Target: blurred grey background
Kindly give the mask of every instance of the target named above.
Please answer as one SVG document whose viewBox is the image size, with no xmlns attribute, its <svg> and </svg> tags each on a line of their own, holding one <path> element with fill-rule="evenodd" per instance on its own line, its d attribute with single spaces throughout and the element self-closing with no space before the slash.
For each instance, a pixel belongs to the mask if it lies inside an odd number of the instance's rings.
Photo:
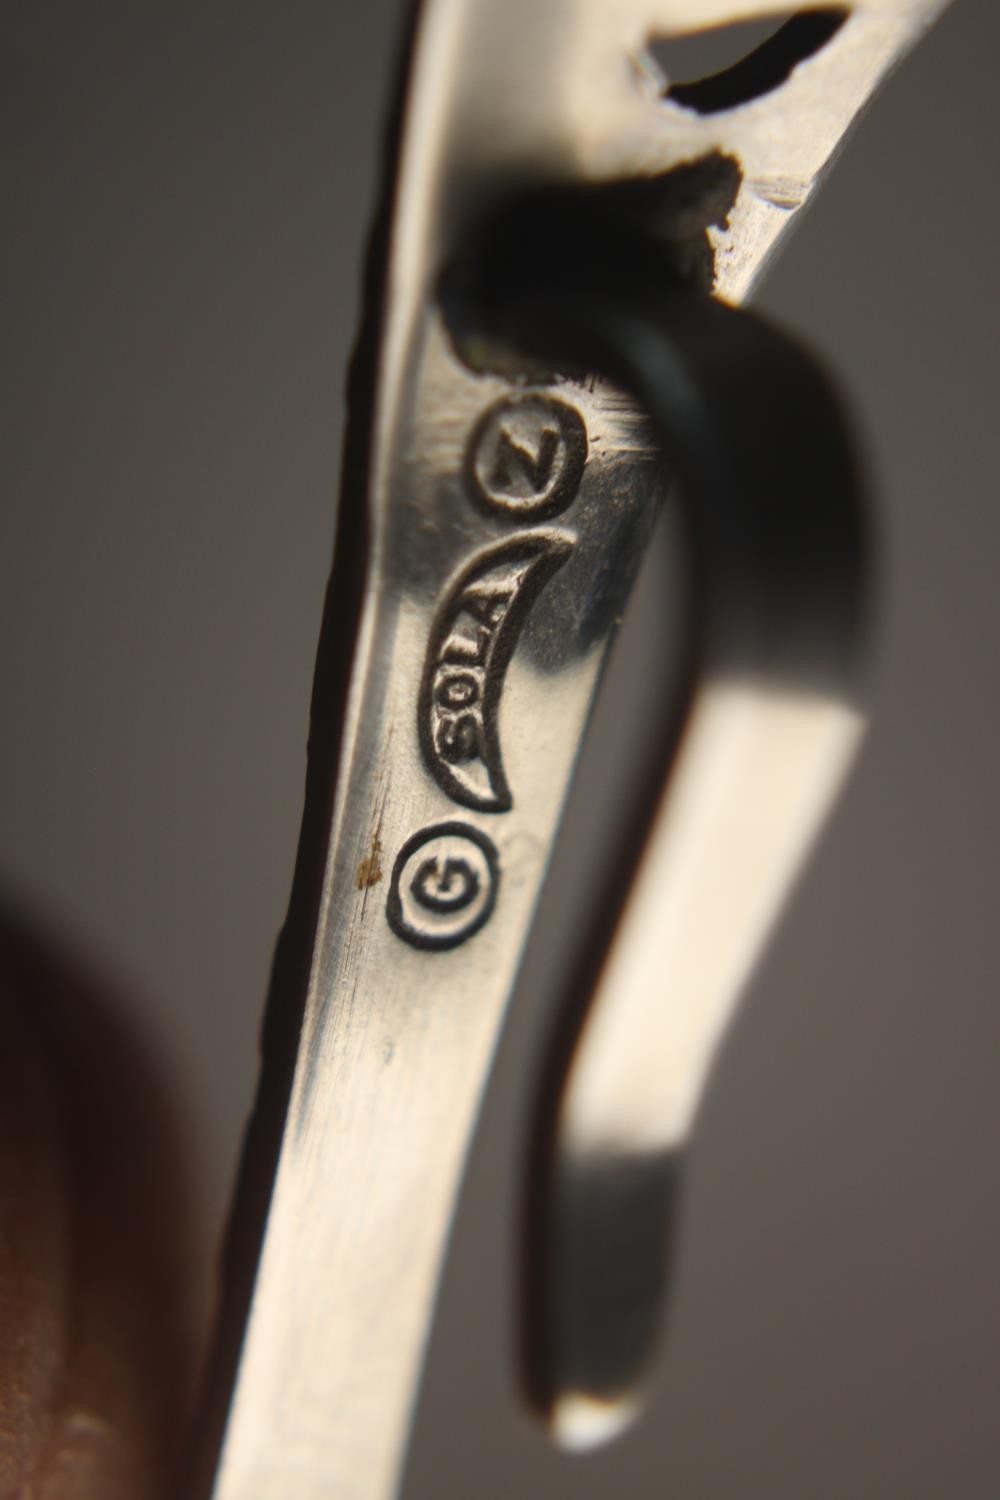
<svg viewBox="0 0 1000 1500">
<path fill-rule="evenodd" d="M 669 1345 L 648 1417 L 621 1445 L 582 1460 L 555 1454 L 519 1411 L 511 1364 L 510 1224 L 525 1063 L 538 1031 L 519 1012 L 504 1042 L 459 1218 L 409 1472 L 407 1497 L 680 1496 L 685 1500 L 982 1497 L 1000 1494 L 1000 1182 L 1000 921 L 997 914 L 1000 602 L 996 400 L 1000 6 L 959 0 L 878 101 L 768 282 L 761 302 L 823 350 L 854 398 L 881 496 L 886 573 L 874 728 L 863 763 L 771 949 L 714 1079 L 691 1168 Z M 312 658 L 330 549 L 343 421 L 342 395 L 400 6 L 397 0 L 136 4 L 4 0 L 0 12 L 3 227 L 0 664 L 0 875 L 10 894 L 78 942 L 135 1000 L 185 1095 L 206 1201 L 206 1258 L 220 1224 L 254 1078 L 258 1021 L 297 839 Z"/>
</svg>

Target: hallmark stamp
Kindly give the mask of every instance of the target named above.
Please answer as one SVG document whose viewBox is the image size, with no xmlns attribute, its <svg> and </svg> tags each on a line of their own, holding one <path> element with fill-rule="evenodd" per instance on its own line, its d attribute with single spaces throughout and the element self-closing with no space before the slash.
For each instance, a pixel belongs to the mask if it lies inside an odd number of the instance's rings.
<svg viewBox="0 0 1000 1500">
<path fill-rule="evenodd" d="M 409 838 L 401 849 L 394 863 L 386 909 L 387 921 L 395 934 L 413 946 L 427 950 L 444 950 L 457 946 L 478 932 L 488 920 L 495 905 L 500 872 L 498 854 L 491 840 L 479 830 L 460 822 L 448 822 L 426 828 Z"/>
<path fill-rule="evenodd" d="M 522 534 L 483 551 L 464 569 L 445 594 L 431 630 L 418 701 L 418 730 L 425 763 L 437 783 L 455 802 L 480 811 L 504 812 L 513 804 L 501 757 L 498 727 L 499 706 L 508 665 L 532 605 L 549 578 L 564 564 L 574 546 L 573 538 L 561 532 L 543 531 Z"/>
<path fill-rule="evenodd" d="M 517 520 L 545 521 L 565 510 L 577 495 L 587 457 L 588 443 L 583 419 L 573 407 L 546 394 L 537 393 L 501 399 L 486 410 L 473 430 L 466 456 L 466 484 L 473 498 L 493 512 L 499 511 Z"/>
</svg>

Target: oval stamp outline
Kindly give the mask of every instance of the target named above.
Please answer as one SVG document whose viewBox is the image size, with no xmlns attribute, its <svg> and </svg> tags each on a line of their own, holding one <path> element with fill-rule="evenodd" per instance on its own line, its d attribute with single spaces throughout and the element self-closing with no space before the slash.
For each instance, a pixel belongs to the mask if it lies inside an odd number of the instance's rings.
<svg viewBox="0 0 1000 1500">
<path fill-rule="evenodd" d="M 386 905 L 387 923 L 398 938 L 423 951 L 443 951 L 459 946 L 480 931 L 492 915 L 496 903 L 501 872 L 498 851 L 489 836 L 471 825 L 457 820 L 430 825 L 410 836 L 401 847 L 394 862 Z M 483 858 L 487 879 L 484 899 L 466 926 L 449 930 L 422 930 L 407 919 L 401 890 L 405 872 L 419 852 L 436 840 L 450 838 L 472 844 Z M 468 905 L 478 897 L 480 886 L 477 878 Z M 429 862 L 425 860 L 415 875 L 419 877 Z M 452 910 L 460 911 L 461 907 L 452 905 Z M 474 868 L 466 866 L 474 876 Z"/>
<path fill-rule="evenodd" d="M 584 418 L 575 406 L 544 391 L 528 391 L 498 398 L 481 413 L 474 426 L 466 448 L 464 467 L 465 489 L 476 504 L 488 513 L 517 521 L 533 523 L 552 519 L 570 506 L 578 493 L 589 452 L 589 442 Z M 534 497 L 505 496 L 497 487 L 488 485 L 480 474 L 480 458 L 493 428 L 498 426 L 507 444 L 510 460 L 516 456 L 525 471 L 543 464 L 550 472 L 557 457 L 561 456 L 560 471 L 554 483 L 546 482 Z M 539 410 L 550 418 L 552 427 L 543 427 L 543 443 L 534 456 L 514 440 L 516 436 L 503 426 L 505 416 L 514 424 L 518 415 Z M 546 461 L 545 434 L 551 434 L 556 442 Z"/>
</svg>

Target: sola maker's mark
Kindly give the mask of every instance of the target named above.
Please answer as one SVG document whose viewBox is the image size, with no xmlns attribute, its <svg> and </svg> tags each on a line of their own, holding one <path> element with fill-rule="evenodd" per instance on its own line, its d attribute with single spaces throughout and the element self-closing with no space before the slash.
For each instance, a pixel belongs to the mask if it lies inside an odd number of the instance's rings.
<svg viewBox="0 0 1000 1500">
<path fill-rule="evenodd" d="M 479 554 L 454 582 L 443 599 L 430 635 L 418 706 L 420 741 L 426 763 L 437 784 L 455 801 L 478 811 L 507 812 L 513 803 L 501 759 L 497 719 L 506 670 L 530 609 L 544 585 L 569 557 L 574 539 L 563 533 L 546 531 L 522 534 Z"/>
</svg>

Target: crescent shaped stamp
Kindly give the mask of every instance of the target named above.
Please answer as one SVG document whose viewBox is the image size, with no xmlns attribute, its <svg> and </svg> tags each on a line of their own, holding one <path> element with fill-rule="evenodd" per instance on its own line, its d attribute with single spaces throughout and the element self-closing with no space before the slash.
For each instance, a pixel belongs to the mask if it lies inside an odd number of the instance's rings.
<svg viewBox="0 0 1000 1500">
<path fill-rule="evenodd" d="M 534 532 L 519 535 L 478 554 L 445 593 L 431 630 L 418 701 L 418 730 L 425 763 L 437 783 L 455 802 L 479 811 L 504 812 L 513 804 L 501 757 L 498 729 L 498 711 L 507 668 L 532 605 L 551 576 L 565 563 L 575 543 L 571 536 L 557 532 Z"/>
</svg>

